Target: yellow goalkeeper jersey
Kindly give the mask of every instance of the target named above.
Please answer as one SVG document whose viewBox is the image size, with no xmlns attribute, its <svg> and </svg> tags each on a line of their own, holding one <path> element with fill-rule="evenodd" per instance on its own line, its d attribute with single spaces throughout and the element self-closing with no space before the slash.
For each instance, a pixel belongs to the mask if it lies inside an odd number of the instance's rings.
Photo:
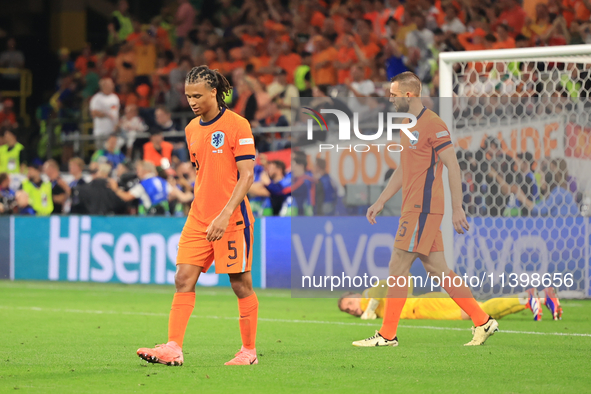
<svg viewBox="0 0 591 394">
<path fill-rule="evenodd" d="M 401 313 L 401 319 L 421 319 L 444 320 L 462 320 L 460 307 L 445 293 L 429 293 L 416 297 L 409 297 L 406 302 Z M 383 319 L 385 307 L 385 298 L 387 293 L 388 287 L 386 280 L 381 280 L 376 287 L 369 288 L 363 291 L 360 301 L 360 306 L 363 311 L 367 309 L 370 299 L 375 299 L 379 301 L 379 304 L 375 311 L 376 315 Z M 411 296 L 413 291 L 413 285 L 411 281 L 409 288 L 409 296 Z"/>
</svg>

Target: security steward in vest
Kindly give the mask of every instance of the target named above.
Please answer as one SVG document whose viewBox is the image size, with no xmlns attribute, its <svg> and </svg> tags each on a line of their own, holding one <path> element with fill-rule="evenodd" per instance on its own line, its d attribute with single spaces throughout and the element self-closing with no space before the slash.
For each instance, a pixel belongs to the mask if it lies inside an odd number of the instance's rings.
<svg viewBox="0 0 591 394">
<path fill-rule="evenodd" d="M 54 206 L 52 196 L 52 186 L 51 182 L 45 181 L 41 178 L 41 173 L 40 168 L 35 164 L 30 164 L 28 167 L 27 179 L 22 182 L 21 189 L 22 191 L 26 192 L 29 197 L 29 204 L 35 211 L 38 216 L 45 216 L 49 215 L 53 212 Z"/>
<path fill-rule="evenodd" d="M 21 165 L 26 164 L 25 151 L 24 146 L 18 142 L 15 133 L 12 129 L 8 128 L 4 130 L 4 137 L 5 145 L 0 146 L 0 173 L 5 173 L 12 174 L 21 173 Z"/>
</svg>

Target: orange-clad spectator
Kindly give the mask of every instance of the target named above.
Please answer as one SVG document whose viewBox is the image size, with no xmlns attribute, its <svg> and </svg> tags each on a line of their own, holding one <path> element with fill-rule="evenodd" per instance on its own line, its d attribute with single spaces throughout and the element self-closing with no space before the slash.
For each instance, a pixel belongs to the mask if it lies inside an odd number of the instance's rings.
<svg viewBox="0 0 591 394">
<path fill-rule="evenodd" d="M 374 4 L 374 12 L 370 13 L 370 17 L 363 17 L 372 22 L 372 30 L 375 35 L 379 39 L 384 36 L 385 28 L 385 22 L 391 15 L 390 10 L 386 8 L 383 1 L 376 1 Z"/>
<path fill-rule="evenodd" d="M 581 0 L 562 0 L 562 2 L 559 0 L 551 0 L 548 2 L 549 12 L 556 16 L 562 13 L 562 14 L 565 19 L 568 26 L 575 20 L 575 7 L 576 3 Z"/>
<path fill-rule="evenodd" d="M 217 55 L 216 57 L 216 52 L 210 49 L 208 49 L 203 52 L 203 59 L 205 60 L 205 64 L 211 69 L 212 68 L 208 66 L 216 61 Z"/>
<path fill-rule="evenodd" d="M 137 18 L 132 18 L 132 20 L 133 32 L 127 36 L 126 41 L 134 45 L 139 45 L 140 43 L 142 28 L 141 24 Z"/>
<path fill-rule="evenodd" d="M 460 34 L 458 34 L 458 40 L 462 46 L 466 51 L 479 50 L 486 49 L 485 43 L 485 39 L 486 33 L 482 28 L 476 28 L 473 33 L 468 32 Z"/>
<path fill-rule="evenodd" d="M 207 50 L 203 53 L 206 63 L 210 69 L 214 70 L 218 70 L 221 74 L 225 74 L 226 70 L 224 69 L 225 65 L 222 62 L 218 61 L 218 56 L 216 51 L 211 50 Z M 225 57 L 225 54 L 221 48 L 221 47 L 217 49 L 217 50 L 222 52 Z"/>
<path fill-rule="evenodd" d="M 228 61 L 228 57 L 226 52 L 222 47 L 218 47 L 216 50 L 216 61 L 215 65 L 217 69 L 224 74 L 232 72 L 231 67 L 230 69 L 231 63 L 232 62 Z M 216 69 L 211 67 L 210 67 L 212 69 Z"/>
<path fill-rule="evenodd" d="M 257 47 L 258 46 L 263 45 L 265 41 L 261 36 L 257 35 L 255 35 L 243 34 L 240 38 L 245 45 L 249 45 Z"/>
<path fill-rule="evenodd" d="M 88 69 L 88 62 L 91 61 L 97 64 L 97 57 L 91 53 L 91 48 L 89 43 L 84 48 L 81 53 L 76 60 L 74 64 L 74 68 L 83 76 L 86 76 Z"/>
<path fill-rule="evenodd" d="M 248 24 L 248 25 L 238 26 L 233 29 L 233 33 L 237 38 L 238 36 L 244 45 L 251 45 L 255 47 L 264 44 L 265 40 L 261 37 L 257 31 L 256 26 Z"/>
<path fill-rule="evenodd" d="M 318 85 L 335 85 L 337 81 L 336 69 L 334 68 L 333 61 L 337 56 L 337 51 L 331 44 L 328 38 L 324 36 L 317 36 L 315 39 L 315 52 L 312 58 L 312 64 L 311 69 L 314 82 Z"/>
<path fill-rule="evenodd" d="M 356 40 L 358 45 L 361 47 L 366 44 L 366 41 L 370 41 L 378 45 L 379 41 L 378 36 L 374 33 L 372 24 L 370 20 L 364 19 L 359 19 L 356 24 L 357 30 Z M 367 40 L 362 40 L 362 36 L 367 37 Z"/>
<path fill-rule="evenodd" d="M 256 52 L 254 47 L 248 45 L 243 48 L 243 56 L 246 62 L 252 64 L 254 68 L 254 71 L 259 81 L 265 86 L 266 86 L 273 82 L 272 67 L 270 67 L 270 57 L 264 53 L 262 53 L 256 56 Z"/>
<path fill-rule="evenodd" d="M 369 21 L 361 20 L 358 24 L 358 39 L 358 46 L 360 51 L 365 58 L 360 60 L 368 63 L 368 64 L 372 62 L 375 56 L 380 52 L 380 48 L 372 38 L 374 35 L 369 26 Z M 372 72 L 371 67 L 367 66 L 365 69 L 365 77 L 370 78 Z"/>
<path fill-rule="evenodd" d="M 174 55 L 172 51 L 166 51 L 158 56 L 157 60 L 155 74 L 154 72 L 153 79 L 155 80 L 161 76 L 165 75 L 169 75 L 172 70 L 178 67 L 177 63 L 174 60 Z"/>
<path fill-rule="evenodd" d="M 335 45 L 338 47 L 343 45 L 345 41 L 345 37 L 350 35 L 355 37 L 356 33 L 354 31 L 355 26 L 355 22 L 354 20 L 350 18 L 346 18 L 344 23 L 343 25 L 343 29 L 336 41 Z"/>
<path fill-rule="evenodd" d="M 167 168 L 170 164 L 172 160 L 172 152 L 174 147 L 172 143 L 165 141 L 162 132 L 159 128 L 154 128 L 149 130 L 150 134 L 150 141 L 144 144 L 143 149 L 143 160 L 153 163 L 157 167 L 162 167 Z"/>
<path fill-rule="evenodd" d="M 591 15 L 590 7 L 591 9 L 591 3 L 587 0 L 577 0 L 574 4 L 574 10 L 575 20 L 581 22 L 589 22 Z"/>
<path fill-rule="evenodd" d="M 227 72 L 231 72 L 236 69 L 239 68 L 243 68 L 246 64 L 242 57 L 243 57 L 242 50 L 241 46 L 236 48 L 232 48 L 229 52 L 229 56 L 230 60 L 227 63 L 225 67 Z"/>
<path fill-rule="evenodd" d="M 509 27 L 503 24 L 498 24 L 496 31 L 496 37 L 497 41 L 493 45 L 493 49 L 508 49 L 516 47 L 515 40 L 513 37 L 509 36 Z"/>
<path fill-rule="evenodd" d="M 344 37 L 342 41 L 342 45 L 340 45 L 338 51 L 337 56 L 334 62 L 334 66 L 337 70 L 337 78 L 338 84 L 344 84 L 350 77 L 350 71 L 352 66 L 359 61 L 356 51 L 354 47 L 355 41 L 353 37 L 349 35 Z"/>
<path fill-rule="evenodd" d="M 149 36 L 147 32 L 142 32 L 140 42 L 141 44 L 135 46 L 136 62 L 136 84 L 138 80 L 140 80 L 149 84 L 151 76 L 155 71 L 157 51 L 153 39 Z"/>
<path fill-rule="evenodd" d="M 458 41 L 466 51 L 479 50 L 492 49 L 492 48 L 496 41 L 495 35 L 487 34 L 482 28 L 476 28 L 473 33 L 466 32 L 458 35 Z M 486 70 L 490 70 L 494 64 L 490 62 L 470 62 L 467 67 L 470 69 L 474 69 L 476 72 L 480 73 Z"/>
<path fill-rule="evenodd" d="M 150 95 L 150 86 L 144 83 L 139 85 L 136 89 L 137 97 L 137 101 L 136 105 L 141 108 L 147 108 L 151 106 Z"/>
<path fill-rule="evenodd" d="M 346 6 L 338 6 L 332 15 L 331 14 L 331 19 L 332 19 L 334 23 L 334 27 L 337 33 L 340 35 L 343 33 L 344 25 L 348 12 Z"/>
<path fill-rule="evenodd" d="M 310 22 L 310 25 L 318 28 L 322 28 L 324 24 L 326 17 L 323 13 L 318 10 L 317 10 L 313 12 Z"/>
<path fill-rule="evenodd" d="M 121 85 L 120 86 L 120 91 L 118 94 L 121 106 L 124 108 L 131 105 L 137 105 L 138 99 L 137 95 L 133 90 L 133 85 L 130 83 L 126 83 Z"/>
<path fill-rule="evenodd" d="M 377 19 L 379 15 L 379 11 L 375 8 L 380 6 L 376 3 L 381 3 L 381 2 L 366 1 L 365 0 L 363 4 L 364 12 L 362 18 L 370 22 L 372 31 L 374 31 L 374 28 L 377 23 Z M 381 8 L 383 9 L 383 3 L 382 3 Z"/>
<path fill-rule="evenodd" d="M 179 66 L 174 61 L 174 55 L 172 51 L 165 51 L 163 56 L 159 57 L 158 62 L 158 68 L 156 72 L 161 75 L 169 75 L 170 71 Z"/>
<path fill-rule="evenodd" d="M 133 44 L 127 43 L 121 47 L 117 56 L 115 60 L 116 68 L 116 82 L 118 86 L 120 86 L 129 83 L 133 83 L 135 78 L 136 61 L 136 57 L 134 49 Z"/>
<path fill-rule="evenodd" d="M 101 78 L 104 77 L 108 77 L 114 79 L 114 74 L 116 67 L 116 59 L 113 53 L 111 48 L 108 48 L 106 52 L 100 60 L 99 73 Z"/>
<path fill-rule="evenodd" d="M 13 110 L 14 104 L 12 99 L 5 99 L 3 103 L 3 108 L 0 112 L 0 127 L 4 126 L 8 126 L 17 127 L 18 125 L 15 114 Z"/>
<path fill-rule="evenodd" d="M 263 24 L 263 25 L 265 29 L 265 36 L 268 36 L 273 35 L 276 33 L 280 34 L 286 32 L 286 26 L 278 22 L 276 22 L 271 19 L 267 19 Z"/>
<path fill-rule="evenodd" d="M 162 27 L 162 16 L 155 16 L 151 21 L 150 27 L 148 31 L 151 36 L 156 38 L 157 45 L 160 50 L 171 50 L 172 48 L 168 31 Z"/>
<path fill-rule="evenodd" d="M 276 28 L 276 22 L 275 22 L 271 19 L 266 19 L 263 24 L 263 26 L 265 29 L 265 33 L 271 32 L 275 30 Z"/>
<path fill-rule="evenodd" d="M 246 110 L 247 104 L 250 100 L 253 93 L 248 86 L 244 81 L 244 69 L 237 69 L 232 73 L 233 81 L 233 90 L 238 93 L 238 99 L 234 102 L 234 106 L 233 110 L 237 113 L 244 117 L 245 117 Z"/>
<path fill-rule="evenodd" d="M 510 34 L 513 38 L 518 34 L 520 34 L 525 24 L 525 20 L 527 16 L 523 9 L 516 0 L 500 0 L 503 10 L 497 19 L 494 14 L 494 9 L 490 8 L 486 10 L 493 30 L 500 24 L 507 24 L 511 29 Z"/>
<path fill-rule="evenodd" d="M 294 73 L 297 68 L 301 65 L 302 60 L 300 55 L 291 51 L 289 44 L 283 42 L 280 46 L 281 54 L 277 58 L 275 65 L 286 71 L 287 75 L 287 83 L 293 83 L 294 79 Z"/>
</svg>

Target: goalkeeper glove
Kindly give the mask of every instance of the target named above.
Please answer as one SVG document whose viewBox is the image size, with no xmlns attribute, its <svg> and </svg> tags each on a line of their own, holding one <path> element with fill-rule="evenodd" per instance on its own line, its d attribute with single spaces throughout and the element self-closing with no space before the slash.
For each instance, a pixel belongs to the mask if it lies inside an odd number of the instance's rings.
<svg viewBox="0 0 591 394">
<path fill-rule="evenodd" d="M 362 321 L 363 320 L 373 320 L 377 318 L 375 311 L 379 305 L 379 301 L 373 298 L 369 300 L 369 301 L 367 309 L 365 310 L 361 316 Z"/>
</svg>

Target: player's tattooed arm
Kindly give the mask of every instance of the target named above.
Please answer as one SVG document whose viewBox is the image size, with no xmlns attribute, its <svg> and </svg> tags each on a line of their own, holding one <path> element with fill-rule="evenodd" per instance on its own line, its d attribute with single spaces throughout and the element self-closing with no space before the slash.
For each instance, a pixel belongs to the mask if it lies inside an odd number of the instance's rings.
<svg viewBox="0 0 591 394">
<path fill-rule="evenodd" d="M 438 154 L 441 160 L 448 170 L 449 185 L 451 194 L 452 205 L 453 211 L 452 216 L 452 220 L 454 228 L 459 234 L 464 234 L 464 229 L 469 231 L 469 225 L 467 221 L 465 213 L 462 206 L 462 200 L 461 171 L 453 147 L 443 148 Z"/>
<path fill-rule="evenodd" d="M 243 200 L 246 196 L 254 180 L 254 160 L 241 160 L 236 163 L 238 170 L 240 176 L 230 199 L 220 214 L 212 221 L 207 230 L 206 239 L 211 242 L 222 238 L 229 223 L 229 220 L 232 214 Z"/>
</svg>

